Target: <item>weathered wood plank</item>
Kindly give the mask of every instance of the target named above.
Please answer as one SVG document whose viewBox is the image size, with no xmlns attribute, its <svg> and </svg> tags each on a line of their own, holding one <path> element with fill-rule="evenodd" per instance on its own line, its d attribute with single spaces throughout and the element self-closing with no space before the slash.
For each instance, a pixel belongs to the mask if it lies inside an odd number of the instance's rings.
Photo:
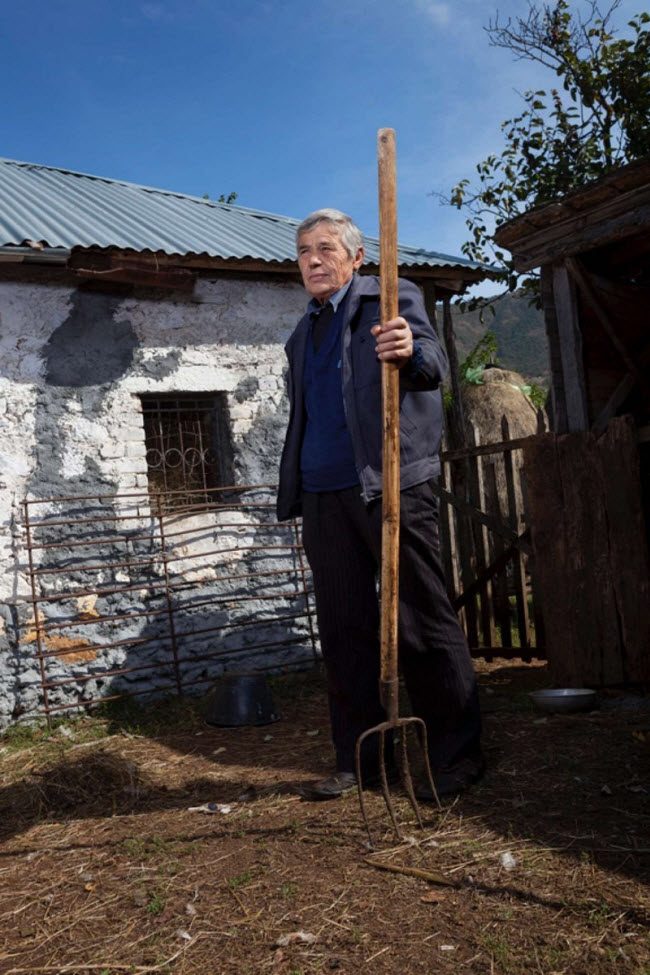
<svg viewBox="0 0 650 975">
<path fill-rule="evenodd" d="M 614 392 L 609 399 L 592 425 L 592 433 L 596 436 L 600 436 L 604 431 L 609 422 L 615 415 L 625 402 L 635 387 L 636 381 L 634 377 L 631 373 L 627 373 L 618 385 Z"/>
<path fill-rule="evenodd" d="M 470 648 L 470 653 L 473 659 L 487 659 L 487 654 L 491 651 L 490 658 L 497 657 L 509 660 L 520 659 L 520 649 L 517 647 L 503 647 L 498 645 L 492 648 L 483 647 L 477 648 Z M 536 659 L 542 660 L 546 659 L 546 652 L 544 646 L 530 646 L 528 653 L 529 660 Z"/>
<path fill-rule="evenodd" d="M 610 653 L 605 656 L 604 669 L 606 679 L 615 680 L 615 675 L 622 669 L 623 679 L 630 683 L 650 683 L 650 565 L 641 491 L 639 455 L 633 417 L 625 416 L 612 421 L 598 443 L 598 449 L 607 518 L 610 563 L 615 602 L 615 610 L 620 630 L 622 647 L 622 661 L 612 660 Z"/>
<path fill-rule="evenodd" d="M 496 238 L 499 245 L 507 247 L 513 254 L 517 270 L 524 271 L 559 260 L 582 251 L 639 234 L 650 222 L 650 186 L 646 185 L 626 194 L 621 195 L 590 212 L 582 212 L 577 215 L 569 215 L 562 221 L 547 220 L 547 224 L 539 229 L 526 232 L 523 226 L 508 228 L 497 232 Z M 549 209 L 546 216 L 553 217 Z"/>
<path fill-rule="evenodd" d="M 451 406 L 448 415 L 448 424 L 447 429 L 451 446 L 455 448 L 463 448 L 465 444 L 465 428 L 458 360 L 452 318 L 450 299 L 447 294 L 443 299 L 443 333 L 450 369 L 450 379 L 452 394 Z M 456 536 L 461 584 L 464 589 L 469 587 L 473 579 L 473 562 L 474 556 L 471 526 L 465 518 L 458 519 Z M 465 499 L 467 495 L 467 485 L 468 477 L 467 460 L 462 460 L 451 469 L 451 481 L 453 488 L 453 495 L 440 495 L 453 503 L 457 499 Z M 478 646 L 478 631 L 475 601 L 469 601 L 465 607 L 465 625 L 467 638 L 470 646 Z"/>
<path fill-rule="evenodd" d="M 506 246 L 511 250 L 516 250 L 513 245 L 538 229 L 542 230 L 547 229 L 553 224 L 559 225 L 568 219 L 580 223 L 580 216 L 586 211 L 590 211 L 606 200 L 613 200 L 621 204 L 623 209 L 630 205 L 630 198 L 627 194 L 641 188 L 642 192 L 648 189 L 650 168 L 647 157 L 614 171 L 600 180 L 588 184 L 584 188 L 569 195 L 565 200 L 553 202 L 529 211 L 499 228 L 497 235 L 497 240 L 500 246 Z"/>
<path fill-rule="evenodd" d="M 529 551 L 529 546 L 523 536 L 519 536 L 508 524 L 482 511 L 469 502 L 462 499 L 457 493 L 448 491 L 439 484 L 431 483 L 432 490 L 437 496 L 452 505 L 462 514 L 466 514 L 470 518 L 483 524 L 492 531 L 501 535 L 507 542 L 515 544 L 523 551 Z"/>
<path fill-rule="evenodd" d="M 479 605 L 482 641 L 484 645 L 489 646 L 494 644 L 495 638 L 491 584 L 487 578 L 480 586 L 479 595 Z M 476 573 L 479 578 L 489 563 L 489 555 L 487 530 L 485 525 L 474 521 L 473 528 Z M 485 509 L 485 494 L 482 471 L 482 459 L 475 456 L 470 462 L 470 493 L 480 511 Z M 479 439 L 478 429 L 473 425 L 466 431 L 469 442 L 474 446 L 478 445 Z"/>
<path fill-rule="evenodd" d="M 450 445 L 455 449 L 462 449 L 465 445 L 465 431 L 464 416 L 458 358 L 456 347 L 450 301 L 449 297 L 444 297 L 443 302 L 443 332 L 446 350 L 449 363 L 449 377 L 452 395 L 449 413 L 449 433 Z"/>
<path fill-rule="evenodd" d="M 456 534 L 454 518 L 454 509 L 444 498 L 440 498 L 440 512 L 439 521 L 441 537 L 441 549 L 447 589 L 452 601 L 459 592 L 459 583 L 457 554 L 458 544 Z M 441 464 L 441 478 L 445 491 L 449 493 L 450 486 L 450 472 L 448 464 Z"/>
<path fill-rule="evenodd" d="M 132 262 L 128 264 L 99 269 L 78 267 L 74 272 L 77 277 L 84 281 L 91 281 L 128 284 L 172 290 L 191 291 L 197 279 L 197 272 L 184 268 L 164 268 L 158 269 L 147 264 Z"/>
<path fill-rule="evenodd" d="M 608 525 L 599 468 L 600 464 L 593 435 L 562 438 L 558 445 L 559 475 L 563 489 L 565 530 L 567 538 L 566 560 L 559 577 L 572 592 L 574 601 L 571 617 L 573 644 L 570 668 L 574 680 L 584 685 L 615 683 L 623 680 L 620 638 L 618 629 L 611 567 L 608 556 Z M 608 662 L 618 661 L 618 667 Z"/>
<path fill-rule="evenodd" d="M 647 309 L 650 305 L 650 287 L 646 284 L 641 284 L 623 279 L 605 277 L 590 268 L 589 273 L 589 278 L 594 288 L 609 304 L 609 308 L 624 304 L 629 307 Z M 625 253 L 626 249 L 624 245 L 620 245 L 612 251 L 610 259 L 613 264 L 619 258 L 629 260 L 632 255 Z M 599 266 L 609 271 L 609 265 L 606 261 Z M 646 245 L 646 250 L 650 253 L 650 238 Z"/>
<path fill-rule="evenodd" d="M 574 286 L 566 266 L 562 264 L 553 266 L 553 292 L 562 364 L 564 393 L 566 409 L 567 428 L 569 432 L 584 430 L 589 428 L 581 334 Z"/>
<path fill-rule="evenodd" d="M 563 654 L 571 661 L 576 656 L 571 622 L 572 600 L 569 584 L 559 584 L 558 566 L 565 565 L 567 544 L 564 522 L 564 502 L 557 455 L 557 438 L 549 434 L 532 438 L 524 448 L 524 469 L 528 484 L 533 551 L 537 567 L 538 587 L 546 634 L 546 651 L 552 678 L 563 684 L 570 684 L 576 677 L 563 666 Z"/>
<path fill-rule="evenodd" d="M 470 446 L 459 450 L 449 450 L 443 449 L 440 454 L 440 458 L 442 462 L 452 461 L 470 457 L 487 456 L 497 454 L 501 454 L 507 451 L 513 451 L 521 448 L 527 439 L 525 436 L 521 438 L 516 438 L 506 443 L 502 441 L 474 446 Z"/>
<path fill-rule="evenodd" d="M 506 549 L 502 537 L 492 532 L 490 536 L 491 550 L 491 564 L 488 569 L 495 571 L 493 586 L 493 599 L 495 622 L 499 628 L 501 636 L 501 644 L 505 647 L 510 647 L 512 643 L 511 620 L 508 581 L 506 569 L 510 556 L 502 562 L 504 550 L 512 553 L 513 548 Z M 493 516 L 503 520 L 497 484 L 495 463 L 484 464 L 486 504 L 489 513 Z M 501 569 L 497 571 L 494 567 L 501 564 Z"/>
<path fill-rule="evenodd" d="M 534 635 L 534 642 L 538 647 L 547 645 L 540 597 L 538 589 L 536 560 L 533 552 L 528 554 L 527 567 L 532 599 Z M 520 470 L 520 482 L 522 499 L 524 523 L 529 527 L 531 523 L 531 518 L 528 491 L 528 486 L 525 469 L 523 466 Z M 544 420 L 540 410 L 539 424 L 538 428 L 541 436 L 545 433 Z"/>
<path fill-rule="evenodd" d="M 524 449 L 526 476 L 528 480 L 533 548 L 536 564 L 536 596 L 539 591 L 546 633 L 546 649 L 553 680 L 568 686 L 614 684 L 626 681 L 648 681 L 650 653 L 650 619 L 646 610 L 650 593 L 650 573 L 641 497 L 636 432 L 630 418 L 615 418 L 599 441 L 591 433 L 536 437 Z"/>
<path fill-rule="evenodd" d="M 458 525 L 458 550 L 461 585 L 464 591 L 470 589 L 474 579 L 472 541 L 472 535 L 470 526 L 466 519 L 460 519 Z M 479 639 L 477 617 L 476 598 L 469 598 L 464 602 L 466 633 L 469 647 L 478 647 Z"/>
<path fill-rule="evenodd" d="M 524 559 L 518 550 L 513 557 L 513 581 L 515 594 L 517 614 L 517 625 L 522 656 L 525 660 L 526 651 L 530 644 L 530 632 Z M 511 453 L 504 453 L 504 464 L 506 481 L 508 509 L 506 513 L 512 529 L 518 533 L 520 522 L 520 515 L 515 482 L 514 466 Z M 504 414 L 501 425 L 503 439 L 507 440 L 509 436 L 509 422 Z"/>
<path fill-rule="evenodd" d="M 508 563 L 512 558 L 514 552 L 518 551 L 518 545 L 512 545 L 505 548 L 501 554 L 488 566 L 480 576 L 476 578 L 467 591 L 460 594 L 453 600 L 454 609 L 461 608 L 471 598 L 478 593 L 479 589 L 488 579 L 492 579 L 504 570 Z M 527 541 L 530 537 L 530 532 L 527 528 L 520 537 L 519 541 Z"/>
<path fill-rule="evenodd" d="M 546 332 L 549 348 L 549 358 L 551 373 L 550 398 L 550 407 L 552 419 L 552 428 L 559 433 L 564 433 L 568 430 L 566 404 L 559 332 L 553 294 L 553 273 L 551 264 L 542 267 L 540 275 L 541 297 Z"/>
<path fill-rule="evenodd" d="M 474 554 L 472 530 L 470 521 L 464 517 L 459 517 L 456 522 L 456 537 L 460 584 L 463 590 L 468 589 L 474 580 Z M 437 483 L 431 481 L 431 486 L 436 494 L 462 513 L 462 509 L 472 509 L 471 505 L 466 501 L 468 480 L 467 461 L 463 460 L 450 469 L 452 492 L 448 492 Z M 476 600 L 471 598 L 465 605 L 465 630 L 469 645 L 473 647 L 478 646 L 479 640 L 478 632 Z"/>
<path fill-rule="evenodd" d="M 628 370 L 643 389 L 650 392 L 650 381 L 637 364 L 619 337 L 616 328 L 602 304 L 599 300 L 581 262 L 576 259 L 571 258 L 566 261 L 566 267 L 572 278 L 576 281 L 585 300 L 589 303 L 593 312 Z"/>
</svg>

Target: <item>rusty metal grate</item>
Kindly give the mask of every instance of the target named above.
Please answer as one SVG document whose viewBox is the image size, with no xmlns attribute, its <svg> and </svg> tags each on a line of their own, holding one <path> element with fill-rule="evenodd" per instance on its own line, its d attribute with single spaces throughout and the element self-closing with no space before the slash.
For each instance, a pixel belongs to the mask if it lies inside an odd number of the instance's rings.
<svg viewBox="0 0 650 975">
<path fill-rule="evenodd" d="M 162 493 L 167 507 L 197 502 L 193 492 L 203 490 L 206 501 L 211 497 L 210 491 L 228 484 L 231 479 L 231 452 L 226 398 L 224 393 L 167 395 L 166 397 L 143 394 L 140 398 L 142 404 L 149 486 L 152 494 Z"/>
<path fill-rule="evenodd" d="M 280 671 L 312 665 L 318 659 L 311 583 L 297 522 L 281 523 L 276 520 L 274 494 L 270 485 L 213 488 L 207 501 L 205 489 L 179 492 L 180 498 L 161 493 L 62 497 L 24 501 L 24 514 L 32 613 L 22 628 L 22 651 L 32 649 L 39 677 L 29 687 L 49 721 L 56 711 L 94 704 L 129 694 L 180 693 L 198 685 L 210 683 L 223 672 Z"/>
</svg>

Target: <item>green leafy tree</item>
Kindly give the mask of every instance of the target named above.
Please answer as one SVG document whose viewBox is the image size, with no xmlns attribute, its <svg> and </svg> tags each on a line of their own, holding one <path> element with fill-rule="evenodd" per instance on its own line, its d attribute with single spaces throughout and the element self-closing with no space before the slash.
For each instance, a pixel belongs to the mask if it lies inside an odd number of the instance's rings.
<svg viewBox="0 0 650 975">
<path fill-rule="evenodd" d="M 510 258 L 496 247 L 492 236 L 496 227 L 530 208 L 567 194 L 623 164 L 650 153 L 650 15 L 642 13 L 630 20 L 628 36 L 620 37 L 611 20 L 622 0 L 615 0 L 603 14 L 594 0 L 588 4 L 586 17 L 571 11 L 568 0 L 558 0 L 553 4 L 529 4 L 527 16 L 500 23 L 498 18 L 486 28 L 492 45 L 506 49 L 520 59 L 536 62 L 551 70 L 561 82 L 561 87 L 524 92 L 522 113 L 502 124 L 506 145 L 500 155 L 492 154 L 476 166 L 478 180 L 463 179 L 455 186 L 446 202 L 466 211 L 470 237 L 461 249 L 471 259 L 497 264 L 501 272 L 501 279 L 510 292 L 522 284 Z M 536 292 L 537 283 L 529 276 L 522 287 Z"/>
<path fill-rule="evenodd" d="M 461 381 L 478 385 L 482 384 L 482 373 L 487 365 L 497 363 L 497 338 L 489 328 L 479 340 L 459 367 Z"/>
</svg>

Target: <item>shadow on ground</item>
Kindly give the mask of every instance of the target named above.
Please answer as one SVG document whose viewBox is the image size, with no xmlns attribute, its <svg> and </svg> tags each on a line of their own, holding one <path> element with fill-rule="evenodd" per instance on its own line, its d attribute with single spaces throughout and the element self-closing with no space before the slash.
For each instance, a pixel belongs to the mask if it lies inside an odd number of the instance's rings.
<svg viewBox="0 0 650 975">
<path fill-rule="evenodd" d="M 266 726 L 230 729 L 205 725 L 199 701 L 167 701 L 148 708 L 129 707 L 67 725 L 19 750 L 8 748 L 3 757 L 3 783 L 0 793 L 0 836 L 5 840 L 39 825 L 188 809 L 210 803 L 256 804 L 270 795 L 295 795 L 299 782 L 329 770 L 331 760 L 326 703 L 321 676 L 311 673 L 273 681 L 272 690 L 282 719 Z M 453 804 L 453 814 L 476 819 L 512 843 L 515 857 L 517 844 L 526 841 L 566 857 L 566 870 L 589 863 L 624 876 L 649 880 L 650 785 L 647 772 L 650 753 L 650 711 L 648 698 L 615 693 L 602 696 L 600 709 L 588 714 L 543 715 L 533 709 L 527 692 L 546 683 L 545 667 L 498 662 L 479 665 L 488 770 L 483 782 Z M 318 811 L 326 819 L 340 804 L 324 803 Z M 295 815 L 309 814 L 314 805 L 298 802 Z M 102 725 L 103 737 L 93 740 Z"/>
</svg>

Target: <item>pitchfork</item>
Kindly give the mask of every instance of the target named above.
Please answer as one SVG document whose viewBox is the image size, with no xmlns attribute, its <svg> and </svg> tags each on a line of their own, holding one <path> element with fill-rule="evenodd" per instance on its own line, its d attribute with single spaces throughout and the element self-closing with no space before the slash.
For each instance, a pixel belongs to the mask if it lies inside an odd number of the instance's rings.
<svg viewBox="0 0 650 975">
<path fill-rule="evenodd" d="M 428 757 L 426 726 L 421 718 L 414 717 L 400 718 L 398 699 L 398 610 L 400 495 L 399 436 L 399 369 L 395 362 L 383 360 L 382 365 L 382 409 L 383 431 L 381 597 L 381 631 L 380 698 L 387 715 L 387 720 L 360 734 L 356 746 L 356 770 L 361 810 L 372 846 L 372 838 L 366 810 L 361 773 L 361 748 L 364 741 L 373 734 L 379 735 L 379 768 L 381 788 L 397 837 L 402 839 L 389 789 L 385 759 L 385 741 L 387 733 L 399 739 L 400 760 L 399 764 L 403 784 L 415 813 L 419 826 L 423 825 L 414 790 L 408 755 L 407 734 L 410 727 L 415 728 L 423 750 L 425 772 L 434 797 L 440 807 Z M 394 129 L 385 128 L 378 131 L 378 147 L 381 322 L 387 322 L 398 316 L 398 282 L 395 135 Z"/>
</svg>

